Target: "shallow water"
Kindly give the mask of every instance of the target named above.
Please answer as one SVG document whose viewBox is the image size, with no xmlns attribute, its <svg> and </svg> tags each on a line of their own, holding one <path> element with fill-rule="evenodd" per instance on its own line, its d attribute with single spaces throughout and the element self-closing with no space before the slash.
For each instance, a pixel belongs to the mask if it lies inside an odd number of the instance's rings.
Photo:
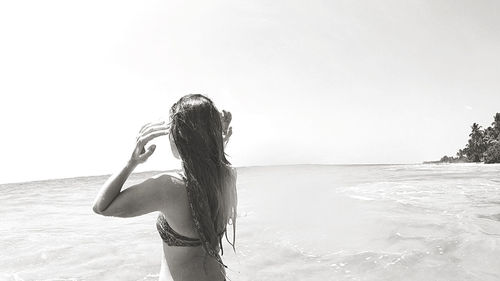
<svg viewBox="0 0 500 281">
<path fill-rule="evenodd" d="M 324 166 L 314 165 L 238 168 L 239 215 L 237 223 L 236 254 L 225 244 L 224 262 L 229 266 L 228 275 L 231 280 L 500 280 L 500 165 L 461 164 L 457 165 L 424 165 Z M 0 280 L 157 280 L 160 267 L 161 241 L 155 227 L 156 213 L 134 218 L 110 218 L 94 215 L 91 206 L 94 196 L 107 177 L 84 177 L 78 178 L 0 185 Z M 153 173 L 134 174 L 126 185 L 141 181 Z"/>
</svg>

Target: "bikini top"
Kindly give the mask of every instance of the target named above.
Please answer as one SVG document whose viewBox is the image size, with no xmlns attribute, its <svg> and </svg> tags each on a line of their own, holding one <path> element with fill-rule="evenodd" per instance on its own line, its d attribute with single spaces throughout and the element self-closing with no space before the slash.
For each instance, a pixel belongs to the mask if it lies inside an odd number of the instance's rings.
<svg viewBox="0 0 500 281">
<path fill-rule="evenodd" d="M 173 229 L 168 223 L 164 215 L 160 213 L 157 219 L 156 225 L 160 236 L 165 243 L 169 246 L 190 246 L 194 247 L 196 246 L 200 246 L 203 244 L 199 238 L 191 238 L 180 234 Z M 224 231 L 219 233 L 219 237 L 223 235 Z"/>
<path fill-rule="evenodd" d="M 178 233 L 174 230 L 171 227 L 168 223 L 164 215 L 160 213 L 157 219 L 156 225 L 160 236 L 165 243 L 170 246 L 201 246 L 202 244 L 200 239 L 196 238 L 192 238 L 184 236 Z"/>
</svg>

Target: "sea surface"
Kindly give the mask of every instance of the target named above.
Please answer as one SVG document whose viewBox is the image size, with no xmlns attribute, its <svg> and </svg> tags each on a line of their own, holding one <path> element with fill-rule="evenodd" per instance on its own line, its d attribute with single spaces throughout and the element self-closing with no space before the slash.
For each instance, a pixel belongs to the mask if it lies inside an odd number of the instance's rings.
<svg viewBox="0 0 500 281">
<path fill-rule="evenodd" d="M 238 168 L 239 216 L 237 220 L 236 254 L 226 242 L 223 260 L 229 267 L 227 272 L 230 280 L 476 280 L 500 280 L 500 165 L 466 164 L 443 165 L 343 165 L 337 166 L 309 165 Z M 0 185 L 0 280 L 157 280 L 160 267 L 161 241 L 155 227 L 156 213 L 133 218 L 104 217 L 93 214 L 91 207 L 97 191 L 108 176 L 97 176 Z M 156 173 L 133 174 L 126 186 L 142 181 Z"/>
</svg>

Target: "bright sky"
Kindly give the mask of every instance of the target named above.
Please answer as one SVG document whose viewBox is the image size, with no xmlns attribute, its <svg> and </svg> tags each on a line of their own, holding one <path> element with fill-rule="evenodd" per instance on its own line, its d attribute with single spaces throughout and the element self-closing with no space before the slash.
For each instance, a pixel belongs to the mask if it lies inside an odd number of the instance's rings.
<svg viewBox="0 0 500 281">
<path fill-rule="evenodd" d="M 205 93 L 221 108 L 233 112 L 233 137 L 226 149 L 234 166 L 312 163 L 325 164 L 368 163 L 416 163 L 452 154 L 465 145 L 471 124 L 489 125 L 495 113 L 500 111 L 500 1 L 437 0 L 401 1 L 272 0 L 158 1 L 91 0 L 87 1 L 17 1 L 0 1 L 0 125 L 3 132 L 0 142 L 2 149 L 0 182 L 7 182 L 112 173 L 118 170 L 131 154 L 136 135 L 143 123 L 167 116 L 170 105 L 187 93 Z M 156 154 L 137 171 L 176 169 L 181 165 L 171 154 L 167 138 L 159 138 Z"/>
</svg>

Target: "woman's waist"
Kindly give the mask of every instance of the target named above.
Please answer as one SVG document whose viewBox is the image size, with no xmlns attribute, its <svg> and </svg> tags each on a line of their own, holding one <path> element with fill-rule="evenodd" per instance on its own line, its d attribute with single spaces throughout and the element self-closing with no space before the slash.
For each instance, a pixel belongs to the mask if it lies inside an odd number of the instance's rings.
<svg viewBox="0 0 500 281">
<path fill-rule="evenodd" d="M 170 246 L 163 242 L 163 246 L 164 256 L 169 265 L 183 265 L 187 263 L 200 263 L 206 259 L 210 259 L 217 260 L 207 254 L 202 246 Z"/>
<path fill-rule="evenodd" d="M 207 255 L 206 257 L 197 257 L 189 260 L 179 261 L 167 261 L 169 270 L 171 275 L 175 281 L 207 280 L 220 281 L 225 280 L 225 271 L 224 267 L 219 264 L 216 259 Z"/>
</svg>

